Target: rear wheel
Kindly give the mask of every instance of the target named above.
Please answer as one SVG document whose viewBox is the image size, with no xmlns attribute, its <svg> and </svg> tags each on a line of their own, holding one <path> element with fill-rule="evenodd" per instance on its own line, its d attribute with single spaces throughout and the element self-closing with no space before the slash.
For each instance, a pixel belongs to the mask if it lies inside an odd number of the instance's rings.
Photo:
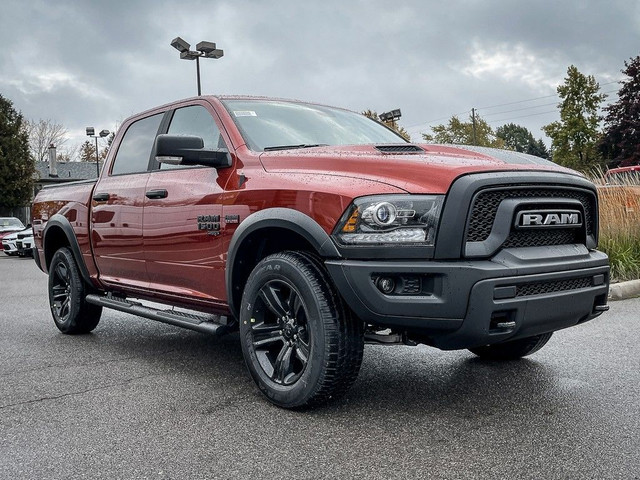
<svg viewBox="0 0 640 480">
<path fill-rule="evenodd" d="M 74 258 L 69 248 L 61 248 L 54 255 L 49 268 L 49 302 L 56 327 L 65 334 L 76 334 L 87 333 L 95 329 L 101 319 L 102 307 L 90 304 L 85 301 L 87 287 L 80 274 Z"/>
<path fill-rule="evenodd" d="M 534 336 L 512 341 L 496 344 L 472 348 L 468 350 L 480 357 L 493 360 L 511 360 L 520 358 L 534 353 L 540 349 L 548 342 L 552 335 L 552 332 Z"/>
<path fill-rule="evenodd" d="M 240 321 L 240 333 L 245 361 L 254 381 L 271 402 L 282 407 L 291 408 L 321 404 L 344 393 L 356 378 L 361 364 L 363 348 L 363 324 L 351 316 L 332 285 L 320 261 L 305 252 L 283 252 L 266 257 L 255 267 L 245 288 L 241 304 Z"/>
</svg>

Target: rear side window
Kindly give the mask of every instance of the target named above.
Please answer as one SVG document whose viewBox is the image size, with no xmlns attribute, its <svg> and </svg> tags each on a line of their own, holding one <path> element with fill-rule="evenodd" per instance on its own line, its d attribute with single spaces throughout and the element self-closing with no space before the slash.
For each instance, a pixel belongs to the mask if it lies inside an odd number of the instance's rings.
<svg viewBox="0 0 640 480">
<path fill-rule="evenodd" d="M 127 130 L 117 152 L 111 174 L 114 175 L 143 172 L 147 171 L 151 153 L 160 123 L 163 117 L 162 113 L 140 120 L 132 124 Z"/>
<path fill-rule="evenodd" d="M 204 149 L 210 149 L 223 148 L 225 145 L 221 138 L 220 132 L 214 120 L 209 112 L 202 106 L 196 105 L 177 109 L 174 113 L 167 133 L 174 135 L 189 135 L 201 137 L 204 142 Z M 160 165 L 160 169 L 172 169 L 184 167 L 179 165 L 171 165 L 164 163 Z"/>
</svg>

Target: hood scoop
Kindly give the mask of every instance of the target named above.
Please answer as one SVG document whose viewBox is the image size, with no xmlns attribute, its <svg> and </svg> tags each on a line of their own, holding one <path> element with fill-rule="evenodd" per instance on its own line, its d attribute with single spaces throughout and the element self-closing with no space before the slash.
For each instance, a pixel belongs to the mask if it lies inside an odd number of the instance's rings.
<svg viewBox="0 0 640 480">
<path fill-rule="evenodd" d="M 412 144 L 400 144 L 396 145 L 376 145 L 375 148 L 383 153 L 396 153 L 403 154 L 422 153 L 426 152 L 421 148 Z"/>
</svg>

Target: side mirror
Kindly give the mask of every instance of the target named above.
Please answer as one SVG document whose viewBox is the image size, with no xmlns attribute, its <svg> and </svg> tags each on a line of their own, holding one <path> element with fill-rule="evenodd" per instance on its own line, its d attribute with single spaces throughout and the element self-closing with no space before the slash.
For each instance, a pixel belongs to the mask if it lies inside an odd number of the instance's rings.
<svg viewBox="0 0 640 480">
<path fill-rule="evenodd" d="M 231 167 L 231 157 L 227 149 L 205 149 L 203 139 L 196 136 L 160 134 L 156 137 L 155 144 L 156 159 L 159 163 L 163 163 L 175 165 L 200 165 L 217 168 Z"/>
</svg>

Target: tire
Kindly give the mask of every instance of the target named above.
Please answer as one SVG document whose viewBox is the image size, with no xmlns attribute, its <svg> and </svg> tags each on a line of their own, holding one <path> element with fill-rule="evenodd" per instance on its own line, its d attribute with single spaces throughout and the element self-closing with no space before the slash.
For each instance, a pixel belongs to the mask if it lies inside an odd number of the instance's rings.
<svg viewBox="0 0 640 480">
<path fill-rule="evenodd" d="M 482 358 L 493 360 L 514 360 L 534 353 L 541 349 L 549 340 L 552 336 L 552 332 L 534 336 L 512 341 L 479 347 L 471 348 L 469 350 L 476 355 Z"/>
<path fill-rule="evenodd" d="M 242 298 L 240 316 L 240 335 L 245 362 L 252 377 L 263 394 L 274 404 L 286 408 L 309 407 L 319 405 L 344 394 L 356 379 L 362 360 L 364 341 L 363 333 L 364 325 L 352 316 L 335 290 L 322 263 L 315 257 L 305 252 L 284 252 L 271 255 L 259 262 L 249 277 Z"/>
<path fill-rule="evenodd" d="M 48 285 L 50 306 L 55 325 L 64 334 L 81 334 L 90 332 L 96 328 L 100 320 L 103 307 L 90 304 L 84 300 L 88 289 L 80 274 L 74 258 L 69 248 L 60 248 L 54 255 L 49 268 L 49 280 Z"/>
</svg>

